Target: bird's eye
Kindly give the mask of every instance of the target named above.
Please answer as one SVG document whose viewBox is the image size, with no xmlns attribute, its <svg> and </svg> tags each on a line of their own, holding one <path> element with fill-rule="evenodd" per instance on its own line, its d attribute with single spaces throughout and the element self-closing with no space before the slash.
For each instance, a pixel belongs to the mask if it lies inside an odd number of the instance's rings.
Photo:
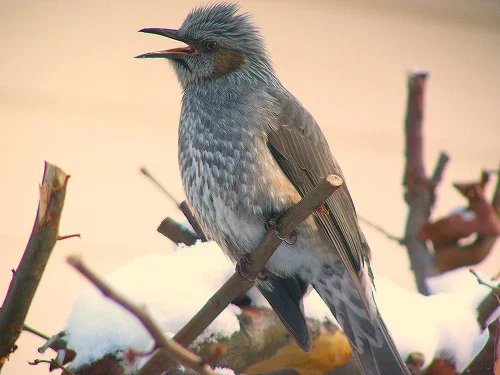
<svg viewBox="0 0 500 375">
<path fill-rule="evenodd" d="M 214 52 L 217 48 L 218 47 L 217 42 L 213 41 L 207 41 L 205 45 L 206 50 L 209 52 Z"/>
</svg>

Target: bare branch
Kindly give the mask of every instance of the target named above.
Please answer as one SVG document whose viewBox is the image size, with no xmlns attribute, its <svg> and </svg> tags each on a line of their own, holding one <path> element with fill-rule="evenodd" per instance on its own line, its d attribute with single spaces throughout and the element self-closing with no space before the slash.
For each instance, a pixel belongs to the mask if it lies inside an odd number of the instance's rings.
<svg viewBox="0 0 500 375">
<path fill-rule="evenodd" d="M 43 179 L 40 188 L 40 201 L 33 229 L 25 251 L 17 269 L 14 274 L 0 313 L 0 368 L 13 349 L 16 341 L 23 329 L 25 319 L 49 258 L 58 238 L 58 231 L 66 190 L 67 181 L 69 177 L 63 170 L 51 164 L 46 162 Z"/>
<path fill-rule="evenodd" d="M 244 278 L 235 272 L 230 278 L 209 300 L 195 316 L 174 336 L 174 340 L 186 346 L 193 342 L 228 305 L 234 299 L 251 288 L 254 284 L 248 279 L 255 279 L 282 241 L 278 237 L 275 232 L 269 231 L 253 252 L 249 254 L 247 266 L 245 270 L 248 278 Z M 319 184 L 299 202 L 282 215 L 277 222 L 277 226 L 280 238 L 287 238 L 297 226 L 319 208 L 343 183 L 340 177 L 331 175 Z M 166 350 L 159 350 L 146 364 L 140 371 L 139 375 L 161 374 L 171 363 Z"/>
<path fill-rule="evenodd" d="M 180 207 L 180 204 L 173 195 L 166 190 L 163 185 L 158 182 L 150 173 L 144 166 L 140 170 L 142 174 L 152 181 L 154 185 L 155 185 L 170 199 L 172 203 L 174 203 L 176 207 Z"/>
<path fill-rule="evenodd" d="M 143 325 L 155 341 L 157 346 L 166 349 L 162 352 L 171 360 L 180 362 L 181 364 L 194 370 L 202 374 L 214 375 L 215 373 L 205 362 L 201 357 L 191 352 L 173 340 L 166 339 L 161 329 L 154 321 L 145 308 L 136 305 L 108 285 L 96 274 L 85 265 L 82 260 L 74 256 L 70 256 L 66 261 L 71 265 L 98 288 L 104 296 L 112 300 L 135 316 Z"/>
<path fill-rule="evenodd" d="M 474 242 L 468 245 L 462 246 L 458 245 L 454 245 L 441 248 L 435 254 L 435 263 L 441 273 L 461 267 L 475 265 L 482 261 L 491 251 L 498 236 L 479 234 Z M 500 175 L 497 179 L 497 184 L 493 194 L 492 203 L 497 215 L 500 215 Z"/>
<path fill-rule="evenodd" d="M 404 239 L 400 238 L 389 233 L 383 228 L 380 226 L 372 222 L 365 218 L 358 215 L 358 219 L 373 229 L 384 235 L 384 236 L 390 240 L 395 241 L 400 245 L 404 244 Z"/>
<path fill-rule="evenodd" d="M 409 210 L 405 233 L 405 240 L 412 269 L 414 273 L 418 291 L 427 296 L 429 291 L 425 281 L 427 277 L 437 274 L 431 254 L 426 244 L 419 235 L 419 231 L 429 218 L 433 201 L 433 192 L 441 177 L 447 158 L 442 155 L 430 184 L 426 177 L 423 160 L 423 134 L 422 129 L 424 109 L 424 90 L 427 73 L 423 72 L 409 73 L 408 80 L 408 98 L 406 122 L 406 164 L 403 183 L 406 189 L 405 198 L 409 206 Z"/>
</svg>

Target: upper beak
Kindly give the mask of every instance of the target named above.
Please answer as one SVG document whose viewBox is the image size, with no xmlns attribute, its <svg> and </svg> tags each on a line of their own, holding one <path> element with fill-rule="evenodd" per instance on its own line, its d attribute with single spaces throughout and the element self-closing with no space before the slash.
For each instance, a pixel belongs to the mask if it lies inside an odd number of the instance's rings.
<svg viewBox="0 0 500 375">
<path fill-rule="evenodd" d="M 186 47 L 174 48 L 172 49 L 153 52 L 150 52 L 136 56 L 136 58 L 176 58 L 189 54 L 195 54 L 197 53 L 196 49 L 192 46 L 188 44 Z M 168 38 L 185 42 L 185 41 L 180 38 L 178 30 L 173 29 L 155 28 L 145 28 L 138 31 L 140 32 L 158 35 L 168 37 Z"/>
</svg>

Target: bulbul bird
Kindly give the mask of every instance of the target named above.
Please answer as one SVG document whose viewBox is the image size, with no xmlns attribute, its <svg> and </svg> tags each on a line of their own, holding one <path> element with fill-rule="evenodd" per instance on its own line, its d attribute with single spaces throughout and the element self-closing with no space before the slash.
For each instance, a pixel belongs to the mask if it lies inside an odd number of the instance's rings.
<svg viewBox="0 0 500 375">
<path fill-rule="evenodd" d="M 216 241 L 234 262 L 242 262 L 265 235 L 267 225 L 297 202 L 327 175 L 336 174 L 344 178 L 339 165 L 332 155 L 326 139 L 315 120 L 296 98 L 283 87 L 275 73 L 261 34 L 249 15 L 239 13 L 237 4 L 221 3 L 193 9 L 179 29 L 147 28 L 139 31 L 166 37 L 183 42 L 186 46 L 143 54 L 136 57 L 168 59 L 174 69 L 183 91 L 178 144 L 180 169 L 185 192 L 196 216 L 210 239 Z M 296 235 L 283 242 L 266 265 L 267 277 L 258 280 L 257 285 L 301 348 L 307 351 L 312 347 L 303 311 L 302 298 L 309 284 L 314 287 L 339 322 L 353 347 L 365 374 L 382 374 L 386 375 L 409 374 L 379 313 L 373 297 L 373 278 L 369 263 L 370 250 L 359 226 L 354 206 L 345 184 L 325 202 L 323 211 L 303 222 L 296 230 Z"/>
</svg>

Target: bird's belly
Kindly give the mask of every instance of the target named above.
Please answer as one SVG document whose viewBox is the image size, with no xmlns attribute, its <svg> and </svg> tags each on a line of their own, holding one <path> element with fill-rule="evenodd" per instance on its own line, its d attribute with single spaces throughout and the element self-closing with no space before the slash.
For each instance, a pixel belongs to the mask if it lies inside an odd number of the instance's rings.
<svg viewBox="0 0 500 375">
<path fill-rule="evenodd" d="M 265 225 L 267 220 L 276 218 L 288 208 L 300 200 L 299 194 L 277 164 L 268 150 L 264 140 L 253 140 L 247 146 L 238 148 L 238 143 L 231 148 L 204 150 L 191 150 L 189 168 L 181 170 L 186 193 L 195 213 L 210 239 L 215 240 L 232 260 L 236 261 L 256 248 L 266 233 Z M 324 236 L 318 229 L 314 220 L 311 218 L 297 228 L 297 241 L 292 245 L 283 243 L 269 261 L 267 267 L 277 274 L 295 274 L 298 269 L 313 268 L 313 264 L 323 257 L 312 256 L 311 250 L 318 255 L 330 253 L 325 245 Z"/>
</svg>

